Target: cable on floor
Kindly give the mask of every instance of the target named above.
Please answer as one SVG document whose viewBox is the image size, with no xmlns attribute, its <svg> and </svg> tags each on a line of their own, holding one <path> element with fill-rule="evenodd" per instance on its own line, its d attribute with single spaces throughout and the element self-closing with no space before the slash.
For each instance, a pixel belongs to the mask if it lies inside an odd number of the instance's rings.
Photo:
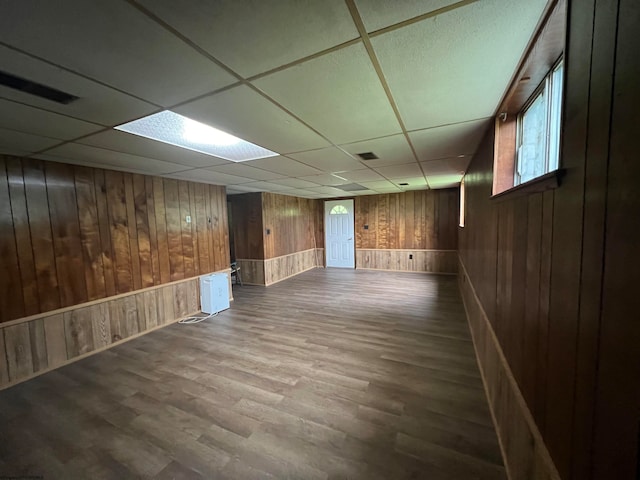
<svg viewBox="0 0 640 480">
<path fill-rule="evenodd" d="M 187 324 L 187 325 L 199 323 L 203 321 L 211 318 L 217 316 L 219 312 L 216 312 L 204 317 L 187 317 L 182 319 L 177 323 L 182 324 Z"/>
</svg>

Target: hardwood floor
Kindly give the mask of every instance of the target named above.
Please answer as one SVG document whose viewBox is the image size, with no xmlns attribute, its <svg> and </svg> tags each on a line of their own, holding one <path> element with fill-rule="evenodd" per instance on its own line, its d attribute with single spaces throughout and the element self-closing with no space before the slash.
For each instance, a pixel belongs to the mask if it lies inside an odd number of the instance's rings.
<svg viewBox="0 0 640 480">
<path fill-rule="evenodd" d="M 316 269 L 269 287 L 234 286 L 235 299 L 230 310 L 195 326 L 175 324 L 14 387 L 0 393 L 0 475 L 41 475 L 45 478 L 86 478 L 355 479 L 505 479 L 505 475 L 456 282 L 456 277 L 386 272 Z"/>
</svg>

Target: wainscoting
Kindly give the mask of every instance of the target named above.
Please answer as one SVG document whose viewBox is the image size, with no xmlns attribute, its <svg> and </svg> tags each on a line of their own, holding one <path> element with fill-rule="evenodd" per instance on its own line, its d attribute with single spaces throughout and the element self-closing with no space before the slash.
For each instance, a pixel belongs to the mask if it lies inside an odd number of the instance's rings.
<svg viewBox="0 0 640 480">
<path fill-rule="evenodd" d="M 144 289 L 24 318 L 18 319 L 0 324 L 0 390 L 64 365 L 132 339 L 200 311 L 199 276 L 168 284 Z"/>
<path fill-rule="evenodd" d="M 442 273 L 454 274 L 457 273 L 457 252 L 454 250 L 434 250 L 412 249 L 356 249 L 356 267 L 360 269 L 385 270 L 413 272 Z M 412 254 L 412 259 L 408 258 Z"/>
<path fill-rule="evenodd" d="M 237 262 L 239 267 L 243 282 L 252 285 L 270 285 L 281 281 L 316 267 L 324 267 L 324 248 L 317 248 L 302 251 L 265 260 L 249 259 L 238 259 Z"/>
<path fill-rule="evenodd" d="M 507 471 L 510 480 L 560 480 L 559 475 L 510 368 L 491 325 L 471 283 L 463 263 L 459 262 L 459 283 L 480 370 Z"/>
</svg>

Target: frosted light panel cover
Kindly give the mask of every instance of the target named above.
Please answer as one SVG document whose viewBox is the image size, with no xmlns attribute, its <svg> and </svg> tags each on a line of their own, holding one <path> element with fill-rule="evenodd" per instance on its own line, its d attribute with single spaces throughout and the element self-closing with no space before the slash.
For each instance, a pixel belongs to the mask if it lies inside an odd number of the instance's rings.
<svg viewBox="0 0 640 480">
<path fill-rule="evenodd" d="M 214 156 L 235 162 L 239 162 L 275 156 L 278 154 L 207 125 L 188 118 L 170 111 L 164 111 L 159 113 L 115 127 L 115 129 Z"/>
</svg>

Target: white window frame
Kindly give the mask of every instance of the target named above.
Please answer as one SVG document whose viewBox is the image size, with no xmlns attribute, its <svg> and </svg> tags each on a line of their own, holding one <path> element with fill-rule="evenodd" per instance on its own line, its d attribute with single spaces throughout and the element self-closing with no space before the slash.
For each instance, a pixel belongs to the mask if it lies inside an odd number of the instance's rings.
<svg viewBox="0 0 640 480">
<path fill-rule="evenodd" d="M 563 109 L 562 101 L 563 95 L 565 74 L 563 56 L 554 65 L 518 115 L 517 123 L 516 152 L 516 161 L 514 167 L 514 186 L 527 182 L 558 169 L 559 167 L 561 128 Z M 521 171 L 521 156 L 523 141 L 523 119 L 529 109 L 538 98 L 546 93 L 545 106 L 546 110 L 545 131 L 542 162 L 544 162 L 543 171 L 534 177 L 522 180 Z M 559 82 L 554 75 L 562 68 L 562 75 Z M 554 95 L 559 93 L 559 97 Z"/>
</svg>

